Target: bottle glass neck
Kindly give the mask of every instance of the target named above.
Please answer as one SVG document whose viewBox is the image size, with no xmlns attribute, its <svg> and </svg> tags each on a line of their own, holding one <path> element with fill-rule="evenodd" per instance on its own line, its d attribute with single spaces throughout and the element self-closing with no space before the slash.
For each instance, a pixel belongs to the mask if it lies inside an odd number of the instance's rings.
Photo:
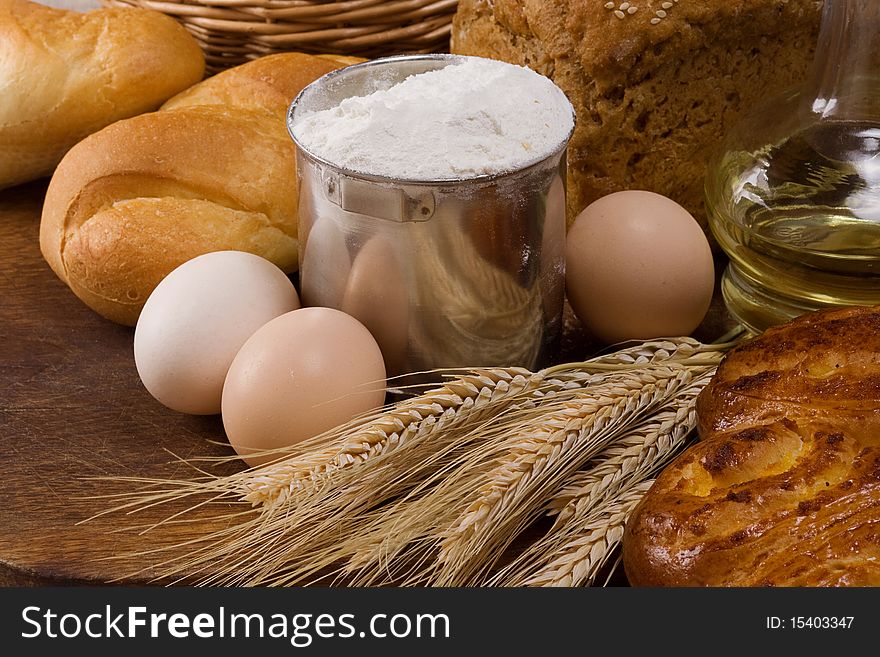
<svg viewBox="0 0 880 657">
<path fill-rule="evenodd" d="M 838 120 L 880 120 L 880 0 L 825 0 L 822 26 L 817 47 L 813 71 L 813 91 L 808 97 L 812 111 L 824 118 L 832 118 Z"/>
</svg>

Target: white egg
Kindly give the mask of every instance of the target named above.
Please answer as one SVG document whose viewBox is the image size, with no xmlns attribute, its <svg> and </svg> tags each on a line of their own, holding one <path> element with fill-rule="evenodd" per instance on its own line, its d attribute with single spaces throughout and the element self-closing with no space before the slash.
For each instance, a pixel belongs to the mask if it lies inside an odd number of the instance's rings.
<svg viewBox="0 0 880 657">
<path fill-rule="evenodd" d="M 164 278 L 149 297 L 139 317 L 134 336 L 134 353 L 137 370 L 145 387 L 160 402 L 173 410 L 194 414 L 215 414 L 220 412 L 223 384 L 228 370 L 236 354 L 251 335 L 267 322 L 300 306 L 295 288 L 285 274 L 271 262 L 253 254 L 235 251 L 221 251 L 199 256 L 181 265 Z"/>
</svg>

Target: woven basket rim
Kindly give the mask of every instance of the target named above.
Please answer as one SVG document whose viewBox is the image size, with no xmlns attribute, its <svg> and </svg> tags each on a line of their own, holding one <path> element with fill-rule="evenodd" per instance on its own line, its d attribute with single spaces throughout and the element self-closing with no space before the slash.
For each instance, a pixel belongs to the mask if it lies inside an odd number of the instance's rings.
<svg viewBox="0 0 880 657">
<path fill-rule="evenodd" d="M 293 49 L 314 53 L 327 53 L 368 57 L 408 53 L 413 54 L 448 50 L 452 22 L 459 0 L 101 0 L 105 6 L 134 6 L 155 10 L 175 18 L 192 34 L 204 51 L 209 70 L 213 72 L 267 54 Z"/>
<path fill-rule="evenodd" d="M 345 16 L 352 12 L 366 13 L 371 11 L 398 16 L 398 22 L 406 19 L 409 12 L 430 8 L 432 11 L 441 12 L 455 9 L 459 0 L 346 0 L 342 1 L 326 0 L 103 0 L 103 5 L 117 5 L 123 4 L 144 6 L 153 5 L 171 8 L 181 8 L 186 7 L 193 11 L 201 9 L 236 10 L 243 8 L 267 12 L 280 11 L 288 12 L 289 16 L 303 19 L 329 16 L 336 17 Z"/>
</svg>

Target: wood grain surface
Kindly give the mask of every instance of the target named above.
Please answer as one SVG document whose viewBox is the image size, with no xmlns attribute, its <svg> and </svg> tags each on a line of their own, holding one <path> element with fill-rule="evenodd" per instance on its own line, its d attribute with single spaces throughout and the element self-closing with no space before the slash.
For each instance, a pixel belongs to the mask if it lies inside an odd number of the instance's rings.
<svg viewBox="0 0 880 657">
<path fill-rule="evenodd" d="M 76 524 L 111 506 L 108 499 L 88 499 L 122 490 L 118 483 L 96 479 L 110 476 L 183 477 L 186 469 L 166 449 L 182 457 L 232 454 L 232 450 L 209 442 L 225 440 L 219 417 L 194 417 L 172 412 L 155 402 L 141 385 L 134 364 L 132 348 L 133 330 L 102 319 L 79 301 L 53 274 L 40 255 L 38 242 L 39 220 L 45 181 L 0 192 L 0 497 L 0 585 L 100 583 L 129 575 L 143 567 L 139 557 L 118 558 L 154 546 L 177 543 L 189 533 L 208 530 L 208 521 L 188 527 L 160 528 L 143 537 L 131 532 L 116 533 L 117 517 Z M 170 515 L 168 507 L 140 515 L 138 522 L 156 522 Z M 154 574 L 150 571 L 125 581 L 146 584 Z"/>
<path fill-rule="evenodd" d="M 0 499 L 0 585 L 45 585 L 94 584 L 117 581 L 128 584 L 156 583 L 153 569 L 138 573 L 147 562 L 137 552 L 178 543 L 218 527 L 217 508 L 191 516 L 197 521 L 185 526 L 162 526 L 143 536 L 131 531 L 118 531 L 120 516 L 107 516 L 82 524 L 77 524 L 112 506 L 112 501 L 99 497 L 125 490 L 125 486 L 104 477 L 181 478 L 189 469 L 170 454 L 185 458 L 233 454 L 231 449 L 211 441 L 226 441 L 219 417 L 194 417 L 172 412 L 153 400 L 141 385 L 135 369 L 132 348 L 133 330 L 106 321 L 87 308 L 54 276 L 38 250 L 39 217 L 46 185 L 44 181 L 0 192 Z M 560 360 L 583 359 L 597 349 L 568 313 Z M 709 341 L 723 334 L 732 324 L 718 298 L 696 336 Z M 155 523 L 182 509 L 170 505 L 140 513 L 134 523 Z M 214 468 L 217 473 L 243 468 L 235 462 Z"/>
</svg>

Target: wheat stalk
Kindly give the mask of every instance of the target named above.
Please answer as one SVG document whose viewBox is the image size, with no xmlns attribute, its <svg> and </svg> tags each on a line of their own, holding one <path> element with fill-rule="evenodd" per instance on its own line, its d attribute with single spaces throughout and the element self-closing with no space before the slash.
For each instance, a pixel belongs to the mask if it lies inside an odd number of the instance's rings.
<svg viewBox="0 0 880 657">
<path fill-rule="evenodd" d="M 549 515 L 556 515 L 556 522 L 551 531 L 563 525 L 572 517 L 581 516 L 603 499 L 616 493 L 620 487 L 661 468 L 670 456 L 675 455 L 697 423 L 695 404 L 696 397 L 709 381 L 710 377 L 704 376 L 646 422 L 600 453 L 587 468 L 570 479 L 565 488 L 552 499 L 547 508 Z"/>
<path fill-rule="evenodd" d="M 681 450 L 697 421 L 695 403 L 697 397 L 712 376 L 705 374 L 675 396 L 658 411 L 630 430 L 619 440 L 613 443 L 599 454 L 579 472 L 570 478 L 564 487 L 552 497 L 546 507 L 549 514 L 556 516 L 554 524 L 544 535 L 529 546 L 490 581 L 497 585 L 520 586 L 525 584 L 534 573 L 546 566 L 546 555 L 557 553 L 569 541 L 602 515 L 615 498 L 641 482 L 652 477 L 674 456 Z"/>
<path fill-rule="evenodd" d="M 245 501 L 260 508 L 258 517 L 237 523 L 226 534 L 204 537 L 202 548 L 175 560 L 176 565 L 166 562 L 168 577 L 187 570 L 199 572 L 233 557 L 234 549 L 250 556 L 253 561 L 266 561 L 277 547 L 288 517 L 302 516 L 305 522 L 322 516 L 319 504 L 328 505 L 327 496 L 338 495 L 340 481 L 344 481 L 346 472 L 365 463 L 381 461 L 407 444 L 423 442 L 431 445 L 434 435 L 453 439 L 457 428 L 484 415 L 491 416 L 506 404 L 514 404 L 523 393 L 540 389 L 544 375 L 512 368 L 477 371 L 461 375 L 423 394 L 366 418 L 361 418 L 292 448 L 289 455 L 281 461 L 225 477 L 205 477 L 196 481 L 162 482 L 129 478 L 127 483 L 143 483 L 155 487 L 137 493 L 110 511 L 131 510 L 192 496 L 207 496 L 216 503 Z M 566 376 L 553 377 L 551 385 L 562 388 L 570 384 Z M 247 576 L 248 568 L 237 564 L 236 581 Z M 305 533 L 295 541 L 308 544 L 312 537 Z M 293 500 L 297 492 L 303 501 Z"/>
<path fill-rule="evenodd" d="M 370 532 L 366 529 L 375 518 L 397 518 L 396 512 L 383 502 L 402 495 L 405 500 L 419 499 L 432 489 L 435 482 L 458 478 L 453 474 L 468 470 L 460 465 L 480 461 L 472 455 L 487 449 L 502 435 L 526 423 L 537 421 L 545 404 L 557 402 L 586 389 L 592 389 L 615 376 L 614 372 L 591 373 L 573 370 L 558 378 L 549 378 L 505 408 L 496 408 L 488 420 L 467 424 L 471 428 L 455 433 L 445 432 L 436 436 L 419 436 L 409 441 L 407 448 L 378 454 L 343 473 L 337 470 L 332 486 L 320 486 L 306 499 L 289 499 L 284 508 L 282 525 L 308 525 L 308 530 L 285 542 L 283 554 L 273 555 L 273 563 L 285 563 L 283 578 L 285 582 L 299 582 L 315 571 L 315 563 L 327 568 L 359 551 Z M 392 539 L 408 536 L 415 524 L 410 527 L 381 532 L 381 536 Z M 271 518 L 271 509 L 264 508 L 264 517 Z M 257 543 L 255 536 L 248 542 Z M 309 563 L 307 569 L 299 564 Z M 276 524 L 272 519 L 269 526 Z M 381 511 L 374 512 L 381 505 Z"/>
<path fill-rule="evenodd" d="M 399 403 L 380 416 L 363 424 L 354 423 L 336 431 L 333 436 L 324 436 L 280 461 L 243 474 L 232 489 L 254 505 L 271 505 L 283 503 L 298 492 L 326 484 L 334 472 L 356 466 L 362 466 L 367 462 L 405 447 L 414 450 L 428 444 L 429 450 L 438 448 L 461 436 L 459 430 L 485 429 L 484 423 L 488 418 L 493 422 L 508 408 L 526 409 L 564 391 L 592 385 L 607 377 L 608 373 L 591 373 L 583 371 L 558 372 L 553 376 L 516 369 L 492 369 L 461 375 L 440 387 Z"/>
<path fill-rule="evenodd" d="M 683 362 L 700 354 L 708 362 L 718 362 L 723 354 L 722 350 L 708 350 L 700 343 L 686 337 L 675 340 L 653 341 L 590 360 L 577 367 L 562 366 L 536 373 L 521 369 L 489 369 L 461 375 L 419 396 L 402 402 L 376 417 L 358 420 L 331 433 L 322 435 L 303 444 L 287 458 L 253 472 L 242 480 L 236 490 L 247 500 L 255 504 L 273 504 L 282 502 L 297 491 L 321 481 L 332 471 L 352 466 L 394 449 L 416 436 L 435 435 L 500 410 L 506 403 L 531 392 L 539 396 L 568 388 L 589 385 L 593 374 L 661 362 Z"/>
<path fill-rule="evenodd" d="M 428 438 L 462 425 L 513 400 L 519 395 L 538 388 L 544 380 L 541 373 L 534 374 L 526 370 L 513 368 L 485 370 L 463 375 L 417 397 L 406 400 L 364 425 L 356 423 L 340 432 L 327 443 L 327 436 L 311 449 L 255 471 L 240 481 L 242 497 L 253 504 L 276 504 L 284 502 L 290 495 L 324 479 L 334 471 L 356 465 L 398 448 L 415 438 Z"/>
<path fill-rule="evenodd" d="M 660 367 L 646 368 L 621 378 L 616 394 L 583 403 L 566 409 L 553 420 L 547 420 L 538 431 L 509 445 L 507 455 L 489 474 L 474 499 L 445 535 L 441 544 L 437 570 L 430 583 L 440 585 L 469 585 L 477 583 L 524 527 L 533 521 L 543 507 L 547 492 L 556 490 L 585 463 L 629 425 L 654 409 L 692 379 L 693 373 L 690 368 L 670 364 Z"/>
<path fill-rule="evenodd" d="M 528 586 L 547 586 L 566 587 L 590 585 L 622 540 L 627 520 L 654 481 L 648 480 L 640 483 L 627 490 L 605 507 L 592 521 L 581 528 L 581 535 L 561 547 L 552 561 L 523 583 Z"/>
<path fill-rule="evenodd" d="M 392 561 L 407 564 L 414 550 L 422 553 L 433 550 L 438 537 L 457 519 L 458 511 L 480 487 L 483 477 L 507 457 L 515 442 L 523 440 L 523 431 L 529 427 L 547 428 L 572 423 L 576 417 L 596 413 L 627 386 L 621 383 L 621 377 L 630 382 L 630 388 L 639 388 L 632 373 L 618 371 L 589 377 L 582 386 L 573 386 L 546 397 L 536 406 L 515 405 L 492 419 L 491 439 L 472 443 L 469 449 L 457 453 L 449 470 L 440 470 L 426 478 L 421 486 L 380 516 L 371 532 L 351 540 L 353 554 L 345 569 L 359 586 L 389 582 L 381 575 L 407 569 L 393 565 Z M 416 583 L 426 576 L 424 572 L 410 572 L 402 579 L 408 583 Z"/>
<path fill-rule="evenodd" d="M 191 539 L 189 554 L 165 552 L 165 562 L 149 565 L 166 576 L 192 576 L 200 584 L 278 585 L 310 583 L 343 574 L 360 583 L 485 583 L 504 549 L 535 518 L 583 466 L 667 400 L 716 367 L 728 345 L 711 346 L 683 339 L 646 342 L 586 361 L 553 367 L 536 373 L 520 369 L 487 369 L 457 373 L 443 384 L 287 450 L 278 462 L 225 477 L 204 476 L 196 480 L 152 482 L 154 489 L 133 493 L 115 509 L 126 510 L 194 496 L 204 503 L 236 504 L 225 530 Z M 149 553 L 151 559 L 161 558 L 162 548 Z M 184 514 L 167 522 L 187 522 Z"/>
<path fill-rule="evenodd" d="M 476 487 L 475 476 L 479 474 L 482 463 L 488 462 L 486 454 L 497 452 L 499 438 L 520 432 L 523 425 L 545 425 L 559 419 L 559 408 L 564 408 L 564 415 L 573 417 L 578 413 L 595 414 L 606 407 L 609 399 L 627 389 L 627 383 L 621 383 L 621 377 L 628 381 L 631 390 L 644 391 L 645 383 L 643 371 L 636 378 L 627 373 L 610 376 L 590 376 L 581 380 L 590 384 L 580 388 L 570 383 L 567 388 L 546 396 L 541 405 L 523 404 L 512 406 L 491 419 L 496 439 L 488 441 L 488 446 L 476 442 L 470 451 L 456 452 L 451 470 L 438 469 L 432 483 L 431 476 L 402 502 L 373 511 L 364 506 L 366 498 L 354 504 L 350 490 L 344 498 L 350 502 L 332 521 L 322 521 L 319 535 L 335 526 L 346 526 L 345 536 L 311 555 L 301 554 L 299 561 L 306 560 L 313 564 L 308 572 L 300 567 L 287 570 L 278 567 L 278 554 L 268 560 L 276 565 L 274 579 L 269 581 L 264 575 L 261 583 L 301 583 L 305 575 L 314 572 L 314 563 L 326 566 L 350 556 L 347 573 L 352 578 L 347 582 L 359 585 L 387 584 L 396 581 L 395 571 L 406 570 L 398 565 L 391 566 L 390 560 L 395 557 L 405 564 L 420 553 L 429 554 L 433 535 L 450 519 L 442 514 L 445 509 L 454 509 L 456 498 Z M 411 582 L 423 581 L 425 566 L 430 570 L 431 561 L 421 556 L 422 572 L 416 566 L 407 576 Z M 366 484 L 361 477 L 357 483 L 368 497 L 375 496 L 376 482 Z M 284 559 L 289 563 L 294 557 L 288 548 Z M 433 484 L 440 482 L 451 485 L 441 485 L 435 491 Z M 376 472 L 375 460 L 368 472 Z M 580 399 L 579 404 L 572 406 L 572 399 Z M 377 553 L 377 536 L 379 545 L 384 552 Z M 287 517 L 286 522 L 296 524 L 293 519 Z"/>
<path fill-rule="evenodd" d="M 493 435 L 490 426 L 508 405 L 526 412 L 547 397 L 606 378 L 610 373 L 561 372 L 550 378 L 520 370 L 489 370 L 459 377 L 412 400 L 405 401 L 381 417 L 337 430 L 333 448 L 307 450 L 276 464 L 214 480 L 177 487 L 177 497 L 199 493 L 215 495 L 217 501 L 242 499 L 260 506 L 260 517 L 241 526 L 239 534 L 225 533 L 222 542 L 206 536 L 203 550 L 193 551 L 189 557 L 178 559 L 176 565 L 165 563 L 167 575 L 217 568 L 218 564 L 235 563 L 235 573 L 198 581 L 202 583 L 252 584 L 265 582 L 270 576 L 264 564 L 272 564 L 276 573 L 283 571 L 282 564 L 303 564 L 283 573 L 293 581 L 302 581 L 336 561 L 340 536 L 357 535 L 360 525 L 376 505 L 403 493 L 442 466 L 443 458 L 468 445 L 470 434 L 484 440 Z M 360 452 L 367 457 L 353 463 L 327 458 L 350 449 L 358 441 L 369 442 L 373 449 Z M 400 425 L 403 420 L 409 420 L 406 430 L 389 436 L 383 427 Z"/>
<path fill-rule="evenodd" d="M 486 447 L 458 456 L 459 467 L 453 474 L 441 473 L 430 494 L 403 500 L 384 514 L 384 522 L 380 516 L 370 535 L 355 538 L 359 548 L 346 565 L 346 573 L 356 585 L 386 584 L 396 581 L 412 584 L 435 583 L 425 571 L 409 565 L 414 560 L 427 567 L 423 555 L 436 552 L 437 537 L 445 534 L 454 523 L 462 522 L 456 510 L 467 504 L 475 491 L 484 485 L 486 474 L 508 459 L 511 445 L 523 440 L 523 432 L 530 427 L 551 427 L 560 421 L 552 404 L 540 406 L 539 415 L 529 417 L 519 414 L 497 418 L 501 424 L 507 423 L 507 436 L 504 431 Z M 572 395 L 564 398 L 556 397 L 556 404 L 563 404 L 566 416 L 573 416 L 578 412 L 592 412 L 621 392 L 621 377 L 631 376 L 624 370 L 617 372 L 615 376 L 594 382 L 594 386 L 572 391 Z M 702 365 L 694 372 L 711 372 L 715 368 Z M 688 399 L 697 392 L 695 388 L 682 393 L 683 398 Z M 659 438 L 660 451 L 665 447 L 666 439 Z M 641 381 L 633 387 L 638 389 L 645 384 Z M 599 442 L 591 449 L 598 449 Z M 707 378 L 704 374 L 701 386 Z"/>
</svg>

